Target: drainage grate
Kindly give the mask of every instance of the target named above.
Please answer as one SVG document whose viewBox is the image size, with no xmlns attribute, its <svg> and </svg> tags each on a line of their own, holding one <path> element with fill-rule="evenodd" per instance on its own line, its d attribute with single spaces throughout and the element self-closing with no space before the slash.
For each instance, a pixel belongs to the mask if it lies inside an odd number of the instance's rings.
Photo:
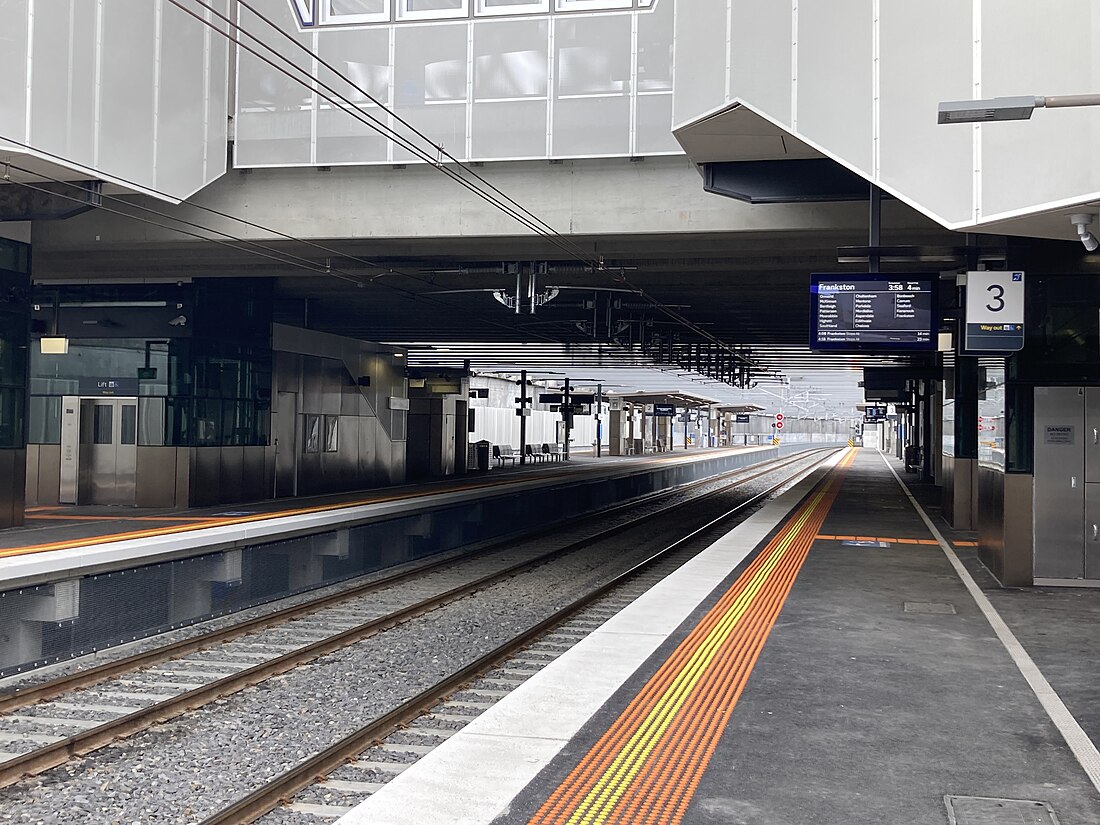
<svg viewBox="0 0 1100 825">
<path fill-rule="evenodd" d="M 903 605 L 904 612 L 922 614 L 936 614 L 945 615 L 956 614 L 956 609 L 954 605 L 949 603 L 913 602 L 904 602 Z"/>
<path fill-rule="evenodd" d="M 1051 806 L 1040 801 L 958 796 L 946 796 L 945 799 L 950 825 L 1059 825 L 1059 821 Z"/>
</svg>

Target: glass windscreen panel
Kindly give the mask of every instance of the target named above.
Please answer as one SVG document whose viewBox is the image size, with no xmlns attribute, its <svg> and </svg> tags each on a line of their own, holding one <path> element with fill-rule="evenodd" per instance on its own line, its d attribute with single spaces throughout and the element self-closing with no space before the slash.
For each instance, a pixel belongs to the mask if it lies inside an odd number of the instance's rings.
<svg viewBox="0 0 1100 825">
<path fill-rule="evenodd" d="M 469 0 L 398 0 L 398 11 L 397 16 L 399 20 L 418 19 L 445 19 L 469 16 Z"/>
<path fill-rule="evenodd" d="M 475 13 L 480 16 L 515 14 L 544 13 L 550 11 L 550 0 L 476 0 Z"/>
<path fill-rule="evenodd" d="M 389 0 L 322 0 L 321 9 L 321 24 L 382 22 L 390 21 L 390 9 Z"/>
<path fill-rule="evenodd" d="M 98 404 L 94 406 L 93 423 L 93 443 L 97 445 L 107 445 L 113 443 L 113 405 L 107 404 Z"/>
</svg>

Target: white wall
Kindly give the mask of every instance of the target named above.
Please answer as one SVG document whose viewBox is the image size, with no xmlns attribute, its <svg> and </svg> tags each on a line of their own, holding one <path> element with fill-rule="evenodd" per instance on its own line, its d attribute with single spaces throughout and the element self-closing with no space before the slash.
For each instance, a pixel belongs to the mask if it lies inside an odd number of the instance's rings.
<svg viewBox="0 0 1100 825">
<path fill-rule="evenodd" d="M 1084 0 L 1037 3 L 1032 0 L 936 0 L 914 3 L 865 0 L 731 0 L 730 4 L 713 2 L 680 3 L 676 9 L 675 74 L 694 78 L 675 87 L 675 120 L 680 127 L 740 102 L 788 132 L 888 190 L 950 228 L 978 227 L 994 221 L 1095 200 L 1100 192 L 1100 164 L 1095 164 L 1095 147 L 1100 136 L 1100 108 L 1037 111 L 1030 121 L 942 126 L 935 121 L 939 101 L 1014 95 L 1094 94 L 1100 87 L 1100 4 Z"/>
<path fill-rule="evenodd" d="M 474 410 L 475 428 L 469 439 L 471 444 L 480 440 L 486 440 L 493 444 L 508 445 L 518 449 L 520 420 L 515 411 L 518 407 L 514 400 L 519 395 L 519 388 L 514 382 L 482 376 L 470 379 L 471 390 L 478 388 L 489 388 L 490 394 L 488 399 L 470 398 L 470 409 Z M 544 443 L 553 444 L 558 440 L 556 426 L 562 419 L 559 413 L 549 411 L 549 405 L 537 404 L 538 394 L 557 391 L 552 389 L 531 387 L 528 394 L 535 399 L 532 414 L 527 418 L 526 433 L 527 443 L 538 446 Z M 595 416 L 575 416 L 570 443 L 575 448 L 591 447 L 595 439 Z M 608 409 L 605 403 L 603 415 L 603 444 L 607 444 L 607 419 Z"/>
<path fill-rule="evenodd" d="M 184 198 L 225 172 L 228 116 L 228 41 L 164 0 L 4 0 L 0 8 L 0 134 L 34 149 L 99 172 L 103 177 Z M 213 0 L 212 5 L 225 14 L 229 0 Z M 213 21 L 211 13 L 195 7 Z"/>
<path fill-rule="evenodd" d="M 388 105 L 458 159 L 495 160 L 681 154 L 671 134 L 673 81 L 671 57 L 675 0 L 646 2 L 585 0 L 572 11 L 560 0 L 547 11 L 517 4 L 505 17 L 479 16 L 476 5 L 423 13 L 440 19 L 390 22 L 401 0 L 373 20 L 363 16 L 313 14 L 314 27 L 304 26 L 293 6 L 306 0 L 267 0 L 260 5 L 278 24 L 369 94 Z M 241 167 L 395 163 L 414 162 L 415 156 L 383 138 L 342 109 L 305 86 L 297 84 L 245 51 L 239 59 L 239 94 L 235 164 Z M 375 117 L 382 111 L 364 95 L 324 67 L 318 67 L 318 78 Z M 240 23 L 248 31 L 265 31 L 272 44 L 281 39 L 245 10 Z M 283 40 L 279 50 L 308 71 L 310 58 Z M 323 0 L 318 10 L 333 8 Z"/>
</svg>

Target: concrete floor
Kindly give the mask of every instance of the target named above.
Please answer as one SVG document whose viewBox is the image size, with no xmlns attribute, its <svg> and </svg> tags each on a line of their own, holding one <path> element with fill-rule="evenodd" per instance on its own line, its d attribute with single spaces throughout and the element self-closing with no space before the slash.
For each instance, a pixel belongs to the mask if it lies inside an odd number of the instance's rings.
<svg viewBox="0 0 1100 825">
<path fill-rule="evenodd" d="M 812 548 L 682 820 L 689 825 L 845 825 L 856 822 L 908 825 L 948 823 L 944 795 L 1036 800 L 1049 803 L 1064 825 L 1100 824 L 1098 793 L 938 545 L 889 543 L 888 547 L 850 546 L 842 540 L 818 540 Z M 1002 591 L 978 567 L 972 551 L 962 550 L 967 566 L 1095 742 L 1100 730 L 1100 652 L 1092 641 L 1100 614 L 1100 591 Z M 932 538 L 877 451 L 861 450 L 819 535 L 921 540 Z M 717 598 L 738 576 L 744 563 L 620 690 L 496 822 L 525 823 Z M 950 533 L 949 541 L 973 539 L 972 535 Z"/>
</svg>

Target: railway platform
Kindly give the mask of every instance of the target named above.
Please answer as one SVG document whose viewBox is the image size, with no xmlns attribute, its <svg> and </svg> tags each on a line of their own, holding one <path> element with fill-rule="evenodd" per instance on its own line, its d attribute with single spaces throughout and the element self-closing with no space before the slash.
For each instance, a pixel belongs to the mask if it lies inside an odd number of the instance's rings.
<svg viewBox="0 0 1100 825">
<path fill-rule="evenodd" d="M 274 540 L 361 522 L 366 518 L 392 516 L 395 512 L 424 511 L 462 501 L 490 500 L 518 489 L 552 489 L 563 485 L 643 474 L 660 467 L 705 465 L 716 460 L 738 465 L 778 455 L 780 451 L 766 446 L 698 450 L 632 457 L 574 457 L 568 462 L 502 466 L 485 473 L 356 492 L 172 511 L 98 506 L 59 506 L 30 508 L 25 527 L 0 530 L 0 590 L 13 586 L 24 586 L 71 573 L 84 574 L 224 549 L 261 540 Z"/>
<path fill-rule="evenodd" d="M 474 548 L 527 532 L 553 529 L 560 522 L 819 445 L 695 450 L 625 458 L 585 458 L 504 469 L 444 481 L 313 498 L 282 499 L 237 507 L 169 512 L 139 512 L 85 508 L 35 511 L 30 527 L 0 531 L 0 624 L 16 630 L 0 640 L 0 679 L 203 621 L 462 548 Z"/>
<path fill-rule="evenodd" d="M 869 449 L 848 451 L 743 522 L 339 820 L 342 825 L 440 823 L 515 825 L 630 823 L 754 825 L 829 825 L 861 821 L 902 825 L 1010 823 L 1084 825 L 1100 822 L 1100 695 L 1095 648 L 1086 643 L 1098 611 L 1095 592 L 1065 589 L 1001 590 L 977 564 L 971 535 L 953 533 L 920 506 L 928 491 L 902 483 L 900 463 Z"/>
</svg>

